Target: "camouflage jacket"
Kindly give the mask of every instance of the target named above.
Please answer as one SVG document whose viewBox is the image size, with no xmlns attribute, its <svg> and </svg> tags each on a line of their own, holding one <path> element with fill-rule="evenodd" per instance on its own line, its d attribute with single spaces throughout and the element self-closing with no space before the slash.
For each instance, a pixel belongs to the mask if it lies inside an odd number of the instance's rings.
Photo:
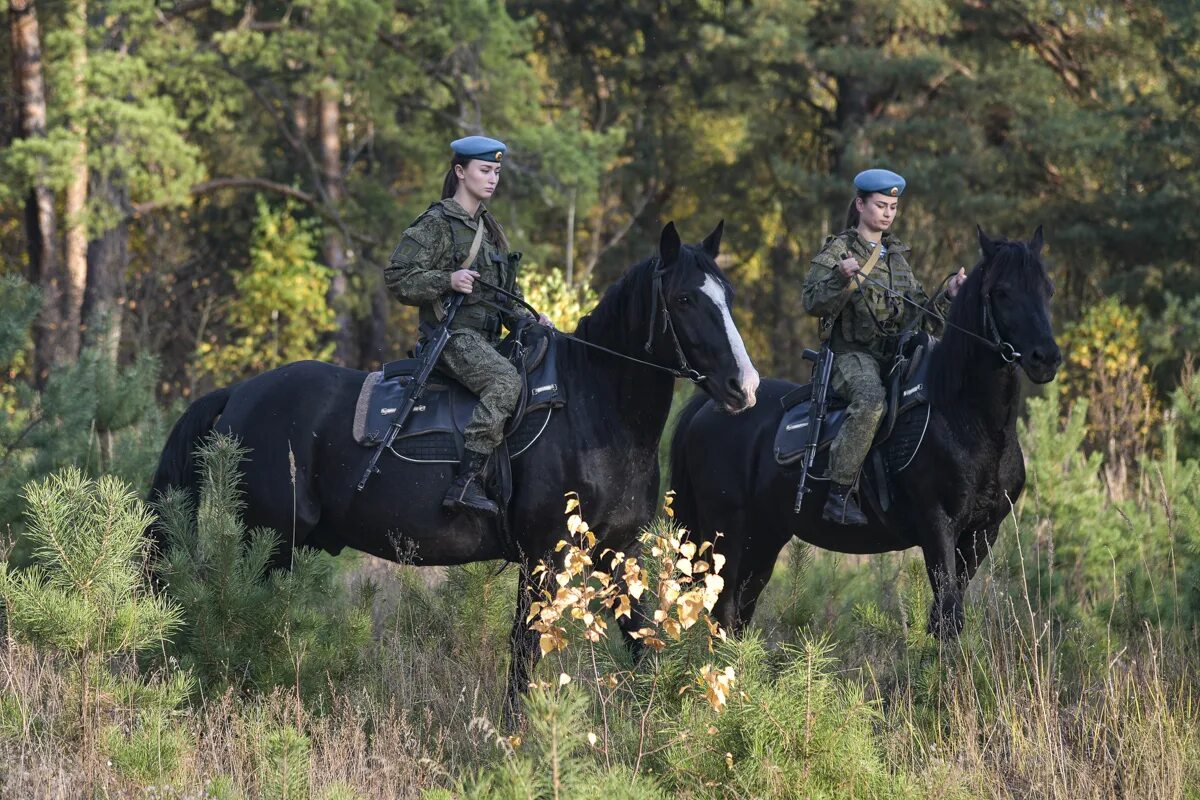
<svg viewBox="0 0 1200 800">
<path fill-rule="evenodd" d="M 420 307 L 421 326 L 437 325 L 436 310 L 450 291 L 450 275 L 461 268 L 469 253 L 478 226 L 483 224 L 483 215 L 489 213 L 483 205 L 474 219 L 454 199 L 445 199 L 433 204 L 406 229 L 399 243 L 392 253 L 384 274 L 388 290 L 403 303 Z M 477 284 L 455 316 L 451 329 L 471 328 L 479 331 L 492 340 L 498 339 L 501 323 L 511 328 L 518 318 L 531 315 L 528 309 Z M 485 228 L 479 251 L 471 267 L 486 281 L 521 296 L 515 277 L 521 253 L 509 253 L 499 248 Z"/>
<path fill-rule="evenodd" d="M 865 352 L 880 360 L 890 357 L 896 342 L 896 335 L 905 330 L 921 328 L 934 335 L 941 335 L 942 323 L 883 291 L 880 287 L 866 282 L 860 288 L 854 279 L 844 277 L 837 268 L 840 261 L 852 255 L 864 266 L 872 253 L 872 246 L 853 228 L 827 238 L 822 249 L 814 259 L 803 289 L 804 308 L 809 314 L 821 317 L 822 336 L 828 335 L 833 352 Z M 874 267 L 869 278 L 944 316 L 948 312 L 950 301 L 943 291 L 932 302 L 918 282 L 906 258 L 910 248 L 888 233 L 881 238 L 888 251 Z"/>
</svg>

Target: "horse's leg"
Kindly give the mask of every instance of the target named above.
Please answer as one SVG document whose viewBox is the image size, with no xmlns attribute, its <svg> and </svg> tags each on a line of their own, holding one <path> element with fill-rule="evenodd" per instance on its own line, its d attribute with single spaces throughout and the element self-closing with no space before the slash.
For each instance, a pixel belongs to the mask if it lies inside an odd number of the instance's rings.
<svg viewBox="0 0 1200 800">
<path fill-rule="evenodd" d="M 997 522 L 976 530 L 966 532 L 959 536 L 956 547 L 957 577 L 959 588 L 964 595 L 970 582 L 981 564 L 987 556 L 998 535 L 1000 524 Z"/>
<path fill-rule="evenodd" d="M 753 618 L 757 604 L 762 592 L 768 584 L 776 564 L 776 559 L 770 559 L 744 565 L 742 569 L 742 576 L 738 594 L 737 628 L 732 633 L 740 636 Z"/>
<path fill-rule="evenodd" d="M 515 614 L 510 634 L 510 666 L 506 692 L 504 719 L 508 728 L 516 728 L 523 720 L 523 697 L 528 688 L 533 670 L 538 659 L 538 632 L 530 630 L 527 619 L 532 601 L 539 585 L 538 581 L 532 577 L 532 565 L 527 561 L 521 563 L 518 584 Z"/>
<path fill-rule="evenodd" d="M 958 578 L 958 554 L 957 550 L 958 536 L 950 529 L 949 521 L 939 514 L 939 518 L 930 527 L 930 533 L 922 547 L 928 577 L 933 593 L 933 600 L 930 612 L 929 631 L 943 641 L 955 638 L 962 630 L 964 623 L 964 614 L 962 604 L 962 590 Z"/>
<path fill-rule="evenodd" d="M 697 541 L 713 541 L 713 551 L 725 556 L 725 563 L 720 574 L 724 581 L 724 586 L 713 608 L 713 616 L 719 625 L 731 636 L 740 635 L 750 617 L 742 617 L 743 595 L 748 581 L 753 585 L 754 575 L 746 571 L 746 565 L 753 560 L 753 554 L 748 552 L 750 541 L 746 527 L 745 513 L 732 512 L 715 519 L 710 531 L 728 532 L 728 536 L 719 539 L 711 532 Z M 738 542 L 741 546 L 734 548 L 723 548 L 723 542 Z M 712 561 L 712 554 L 706 554 L 706 560 Z"/>
</svg>

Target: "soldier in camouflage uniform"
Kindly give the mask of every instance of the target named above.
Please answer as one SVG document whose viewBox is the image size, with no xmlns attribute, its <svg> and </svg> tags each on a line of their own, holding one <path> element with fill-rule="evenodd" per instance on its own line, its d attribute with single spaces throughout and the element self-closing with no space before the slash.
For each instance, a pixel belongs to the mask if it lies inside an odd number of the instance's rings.
<svg viewBox="0 0 1200 800">
<path fill-rule="evenodd" d="M 952 277 L 943 292 L 931 301 L 916 279 L 907 260 L 908 247 L 889 232 L 906 181 L 893 171 L 869 169 L 855 177 L 856 194 L 848 211 L 846 231 L 829 237 L 813 262 L 802 293 L 806 312 L 821 317 L 821 334 L 835 355 L 830 378 L 832 390 L 850 402 L 845 421 L 830 449 L 831 488 L 822 518 L 843 524 L 860 525 L 867 521 L 855 498 L 853 488 L 885 410 L 885 391 L 882 377 L 895 354 L 899 333 L 923 326 L 931 334 L 940 336 L 942 323 L 881 289 L 878 283 L 943 316 L 966 276 L 964 271 Z M 860 274 L 877 247 L 882 248 L 869 274 L 872 283 L 862 280 Z"/>
<path fill-rule="evenodd" d="M 483 204 L 495 191 L 506 146 L 488 137 L 474 136 L 452 142 L 454 157 L 443 187 L 443 199 L 429 207 L 404 233 L 385 270 L 386 286 L 402 303 L 419 306 L 422 330 L 438 325 L 444 297 L 452 290 L 467 295 L 450 326 L 451 335 L 438 366 L 481 398 L 464 432 L 465 458 L 442 504 L 453 509 L 466 508 L 494 515 L 499 507 L 487 494 L 483 475 L 490 455 L 502 440 L 506 423 L 518 403 L 522 383 L 515 367 L 495 349 L 503 325 L 511 329 L 531 313 L 505 296 L 474 283 L 477 278 L 520 295 L 515 279 L 520 253 L 509 253 L 506 236 Z M 476 256 L 467 263 L 480 228 L 482 232 Z M 549 325 L 544 316 L 538 321 Z"/>
</svg>

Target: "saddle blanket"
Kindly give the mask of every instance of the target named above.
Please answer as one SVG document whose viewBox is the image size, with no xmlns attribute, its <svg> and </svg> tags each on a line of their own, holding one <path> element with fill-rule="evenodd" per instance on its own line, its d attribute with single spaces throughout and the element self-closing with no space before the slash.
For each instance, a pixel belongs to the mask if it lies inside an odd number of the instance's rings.
<svg viewBox="0 0 1200 800">
<path fill-rule="evenodd" d="M 424 394 L 390 448 L 393 453 L 404 460 L 420 463 L 459 463 L 463 452 L 463 433 L 479 398 L 449 376 L 435 370 L 427 383 Z M 508 339 L 499 348 L 516 364 L 524 382 L 523 396 L 508 425 L 506 439 L 511 458 L 516 458 L 528 449 L 546 429 L 552 413 L 566 404 L 566 390 L 559 379 L 556 340 L 547 334 L 527 346 Z M 410 388 L 420 362 L 414 358 L 387 363 L 382 370 L 368 374 L 360 392 L 353 424 L 353 439 L 362 446 L 373 447 L 383 441 Z"/>
<path fill-rule="evenodd" d="M 928 371 L 933 342 L 923 340 L 892 372 L 888 388 L 887 407 L 868 459 L 868 464 L 880 457 L 889 477 L 901 472 L 912 462 L 927 432 L 931 411 L 928 400 Z M 786 466 L 799 462 L 809 441 L 809 428 L 813 424 L 812 385 L 806 383 L 783 397 L 784 411 L 776 433 L 774 451 L 777 463 Z M 820 433 L 816 458 L 809 478 L 816 480 L 828 480 L 829 448 L 845 420 L 847 403 L 844 399 L 831 394 Z"/>
</svg>

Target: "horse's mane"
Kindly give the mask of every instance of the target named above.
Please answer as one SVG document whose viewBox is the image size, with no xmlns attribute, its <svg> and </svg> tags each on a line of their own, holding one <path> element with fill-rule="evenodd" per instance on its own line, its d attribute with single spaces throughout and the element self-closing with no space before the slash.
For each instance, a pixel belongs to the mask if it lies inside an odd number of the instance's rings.
<svg viewBox="0 0 1200 800">
<path fill-rule="evenodd" d="M 660 266 L 660 258 L 656 255 L 631 266 L 617 281 L 608 288 L 594 308 L 580 319 L 574 333 L 581 338 L 590 341 L 606 341 L 618 344 L 627 352 L 641 351 L 647 336 L 646 325 L 650 319 L 654 301 L 652 285 L 654 271 Z M 682 245 L 676 263 L 664 275 L 664 290 L 668 295 L 687 270 L 693 268 L 718 279 L 722 285 L 728 287 L 728 282 L 710 256 L 697 246 Z"/>
<path fill-rule="evenodd" d="M 986 337 L 983 312 L 985 293 L 991 291 L 1000 275 L 1004 275 L 1013 281 L 1013 288 L 1018 292 L 1038 291 L 1038 281 L 1046 281 L 1045 269 L 1040 260 L 1025 241 L 1000 239 L 995 241 L 996 251 L 990 261 L 984 258 L 973 268 L 951 304 L 943 339 L 935 349 L 930 371 L 930 394 L 932 403 L 945 413 L 953 413 L 963 388 L 967 364 L 976 359 L 992 357 L 981 342 L 955 328 L 963 329 Z"/>
</svg>

